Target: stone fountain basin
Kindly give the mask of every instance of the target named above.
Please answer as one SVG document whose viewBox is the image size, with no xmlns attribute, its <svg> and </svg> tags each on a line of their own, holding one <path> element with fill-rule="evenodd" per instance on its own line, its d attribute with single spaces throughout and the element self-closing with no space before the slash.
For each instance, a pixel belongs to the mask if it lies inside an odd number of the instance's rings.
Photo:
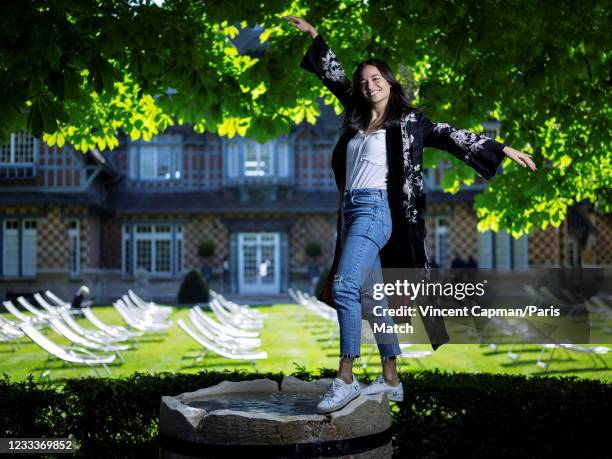
<svg viewBox="0 0 612 459">
<path fill-rule="evenodd" d="M 274 380 L 264 379 L 236 382 L 224 381 L 215 386 L 174 396 L 163 396 L 161 401 L 159 430 L 161 443 L 160 457 L 194 457 L 193 451 L 225 451 L 215 446 L 234 446 L 225 450 L 229 452 L 249 451 L 248 446 L 256 447 L 270 457 L 275 451 L 322 452 L 335 448 L 336 452 L 359 452 L 353 447 L 360 443 L 361 449 L 378 448 L 378 453 L 366 457 L 390 457 L 390 429 L 392 422 L 387 398 L 382 394 L 367 396 L 361 395 L 340 410 L 324 415 L 316 414 L 316 405 L 331 383 L 331 378 L 308 382 L 289 376 L 283 379 L 280 386 Z M 172 454 L 172 449 L 177 453 L 181 450 L 183 454 Z M 379 449 L 384 445 L 384 453 Z"/>
</svg>

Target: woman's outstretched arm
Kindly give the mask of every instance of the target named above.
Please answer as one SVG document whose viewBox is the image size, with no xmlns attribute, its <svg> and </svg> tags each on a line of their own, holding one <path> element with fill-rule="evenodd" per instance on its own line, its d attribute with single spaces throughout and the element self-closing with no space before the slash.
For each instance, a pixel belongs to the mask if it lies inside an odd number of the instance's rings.
<svg viewBox="0 0 612 459">
<path fill-rule="evenodd" d="M 473 168 L 483 177 L 488 180 L 494 176 L 503 159 L 507 156 L 518 164 L 535 171 L 536 167 L 529 155 L 514 149 L 485 136 L 462 129 L 458 129 L 445 123 L 433 123 L 422 114 L 421 122 L 423 129 L 423 146 L 447 151 Z"/>
<path fill-rule="evenodd" d="M 293 16 L 285 16 L 284 19 L 291 25 L 304 32 L 309 33 L 313 40 L 311 45 L 307 51 L 301 62 L 301 67 L 315 74 L 330 90 L 340 101 L 345 108 L 350 100 L 351 84 L 340 62 L 333 51 L 329 48 L 323 39 L 317 32 L 313 26 L 303 19 Z"/>
</svg>

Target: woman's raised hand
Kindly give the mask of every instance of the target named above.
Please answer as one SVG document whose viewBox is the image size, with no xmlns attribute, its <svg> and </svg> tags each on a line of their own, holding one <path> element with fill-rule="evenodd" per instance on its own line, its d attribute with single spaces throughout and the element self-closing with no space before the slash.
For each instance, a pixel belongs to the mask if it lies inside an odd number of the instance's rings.
<svg viewBox="0 0 612 459">
<path fill-rule="evenodd" d="M 318 34 L 315 28 L 309 23 L 304 19 L 293 16 L 283 16 L 283 19 L 285 19 L 289 25 L 293 26 L 301 31 L 309 33 L 314 40 Z"/>
<path fill-rule="evenodd" d="M 530 155 L 517 150 L 511 147 L 506 146 L 503 150 L 506 156 L 507 156 L 515 162 L 521 166 L 527 168 L 531 169 L 532 171 L 536 171 L 536 167 Z"/>
</svg>

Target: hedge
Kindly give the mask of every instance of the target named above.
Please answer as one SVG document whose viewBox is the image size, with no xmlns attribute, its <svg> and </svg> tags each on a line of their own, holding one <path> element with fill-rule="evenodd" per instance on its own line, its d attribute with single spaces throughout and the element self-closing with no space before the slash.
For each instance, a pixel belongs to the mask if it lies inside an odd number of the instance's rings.
<svg viewBox="0 0 612 459">
<path fill-rule="evenodd" d="M 420 373 L 405 373 L 400 375 L 405 388 L 405 400 L 393 409 L 393 444 L 397 457 L 515 457 L 519 456 L 540 457 L 575 455 L 601 457 L 609 453 L 609 423 L 612 410 L 612 384 L 594 380 L 547 377 L 529 378 L 511 375 L 451 373 L 429 371 Z M 160 399 L 161 395 L 172 395 L 214 385 L 226 379 L 235 381 L 262 378 L 268 378 L 281 382 L 283 373 L 247 373 L 242 370 L 191 374 L 135 374 L 127 378 L 113 379 L 88 378 L 69 380 L 61 388 L 37 383 L 32 380 L 15 382 L 6 375 L 0 381 L 0 437 L 74 437 L 79 445 L 79 457 L 154 457 L 158 455 L 157 433 Z M 298 367 L 294 375 L 306 380 L 335 376 L 335 370 L 321 369 L 317 375 Z"/>
</svg>

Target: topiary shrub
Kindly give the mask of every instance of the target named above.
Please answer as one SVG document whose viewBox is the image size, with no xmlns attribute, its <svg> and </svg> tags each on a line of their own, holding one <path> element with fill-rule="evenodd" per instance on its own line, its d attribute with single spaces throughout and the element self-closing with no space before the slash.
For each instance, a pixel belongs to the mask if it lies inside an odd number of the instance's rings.
<svg viewBox="0 0 612 459">
<path fill-rule="evenodd" d="M 178 299 L 179 303 L 188 303 L 209 302 L 209 289 L 199 272 L 193 269 L 187 273 L 181 284 L 178 295 Z"/>
<path fill-rule="evenodd" d="M 198 249 L 198 254 L 201 258 L 206 259 L 207 259 L 213 256 L 215 251 L 214 245 L 213 241 L 209 240 L 204 240 L 199 244 Z"/>
<path fill-rule="evenodd" d="M 315 288 L 315 294 L 317 297 L 320 296 L 325 286 L 325 283 L 328 277 L 330 272 L 330 268 L 328 267 L 321 272 L 319 276 L 319 279 Z"/>
<path fill-rule="evenodd" d="M 320 256 L 322 252 L 321 245 L 316 241 L 310 241 L 305 248 L 305 254 L 309 257 L 313 259 L 318 257 Z"/>
</svg>

